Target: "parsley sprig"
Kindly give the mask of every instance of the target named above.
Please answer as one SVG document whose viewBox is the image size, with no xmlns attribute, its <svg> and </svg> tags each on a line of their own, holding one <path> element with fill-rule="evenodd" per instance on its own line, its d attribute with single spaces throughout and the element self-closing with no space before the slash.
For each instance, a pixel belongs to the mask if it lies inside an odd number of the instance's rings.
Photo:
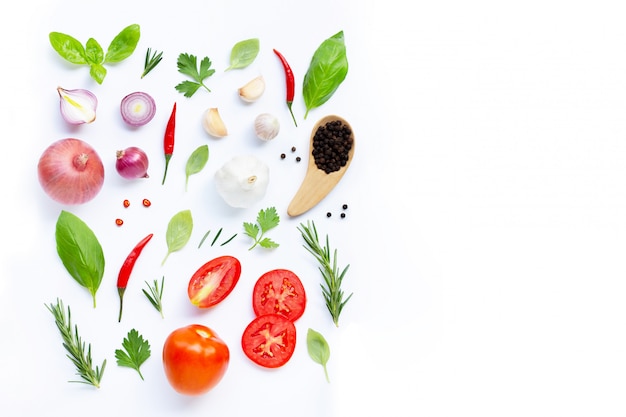
<svg viewBox="0 0 626 417">
<path fill-rule="evenodd" d="M 280 245 L 267 237 L 264 237 L 266 232 L 272 229 L 278 225 L 280 221 L 280 219 L 274 206 L 269 208 L 260 210 L 257 216 L 256 223 L 248 222 L 243 223 L 245 234 L 254 240 L 254 244 L 248 249 L 250 250 L 254 249 L 257 245 L 266 248 L 275 248 Z"/>
<path fill-rule="evenodd" d="M 67 356 L 76 367 L 76 373 L 83 380 L 75 381 L 69 381 L 87 384 L 99 388 L 106 364 L 106 358 L 100 367 L 96 366 L 94 369 L 91 353 L 91 344 L 86 344 L 79 335 L 77 326 L 73 326 L 71 320 L 71 311 L 68 305 L 66 315 L 63 301 L 58 298 L 56 304 L 51 304 L 45 306 L 54 316 L 56 325 L 61 334 L 63 341 L 63 345 L 67 352 Z"/>
<path fill-rule="evenodd" d="M 144 378 L 140 370 L 140 366 L 149 358 L 151 354 L 149 342 L 140 335 L 136 329 L 131 329 L 128 333 L 127 337 L 123 339 L 122 346 L 124 350 L 118 348 L 115 352 L 118 366 L 128 367 L 136 370 L 143 381 Z"/>
<path fill-rule="evenodd" d="M 186 80 L 175 86 L 176 90 L 181 93 L 186 97 L 192 97 L 201 86 L 211 93 L 211 90 L 204 84 L 204 80 L 214 74 L 215 70 L 211 68 L 211 62 L 209 58 L 205 56 L 201 61 L 198 69 L 197 58 L 195 55 L 185 53 L 181 53 L 178 58 L 177 62 L 178 70 L 181 73 L 189 77 L 194 81 Z"/>
<path fill-rule="evenodd" d="M 352 296 L 352 292 L 348 297 L 344 299 L 344 293 L 341 287 L 343 279 L 350 265 L 347 265 L 343 270 L 339 271 L 337 260 L 337 249 L 333 250 L 331 258 L 331 252 L 328 235 L 326 235 L 325 246 L 320 244 L 315 223 L 311 221 L 306 226 L 301 223 L 298 229 L 306 243 L 305 249 L 315 257 L 320 265 L 319 269 L 324 280 L 321 286 L 326 305 L 332 317 L 334 323 L 338 328 L 339 317 L 345 305 Z"/>
</svg>

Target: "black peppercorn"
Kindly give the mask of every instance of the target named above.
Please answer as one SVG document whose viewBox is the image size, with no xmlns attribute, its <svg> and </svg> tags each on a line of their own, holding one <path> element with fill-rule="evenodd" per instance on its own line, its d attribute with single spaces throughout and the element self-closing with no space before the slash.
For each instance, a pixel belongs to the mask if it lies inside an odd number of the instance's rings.
<svg viewBox="0 0 626 417">
<path fill-rule="evenodd" d="M 341 213 L 340 217 L 343 218 L 347 217 L 346 216 L 346 214 L 345 213 Z"/>
<path fill-rule="evenodd" d="M 317 167 L 327 173 L 337 171 L 347 164 L 349 153 L 353 145 L 353 138 L 351 130 L 339 120 L 336 120 L 319 127 L 315 133 L 313 139 L 312 154 Z"/>
<path fill-rule="evenodd" d="M 347 204 L 343 204 L 342 208 L 344 209 L 342 210 L 346 210 L 348 207 L 348 205 Z"/>
<path fill-rule="evenodd" d="M 326 216 L 329 218 L 332 216 L 331 212 L 327 212 Z"/>
<path fill-rule="evenodd" d="M 301 157 L 299 155 L 297 158 L 296 156 L 296 161 L 299 162 L 301 161 Z"/>
<path fill-rule="evenodd" d="M 295 152 L 296 151 L 296 147 L 294 145 L 291 149 L 292 152 Z"/>
<path fill-rule="evenodd" d="M 280 157 L 281 159 L 285 159 L 286 157 L 287 156 L 283 153 L 281 153 Z"/>
</svg>

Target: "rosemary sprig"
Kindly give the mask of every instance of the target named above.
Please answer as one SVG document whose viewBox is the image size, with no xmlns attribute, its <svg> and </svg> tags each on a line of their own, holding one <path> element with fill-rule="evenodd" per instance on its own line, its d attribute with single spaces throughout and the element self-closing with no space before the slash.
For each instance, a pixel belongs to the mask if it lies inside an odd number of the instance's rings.
<svg viewBox="0 0 626 417">
<path fill-rule="evenodd" d="M 344 300 L 344 293 L 340 286 L 350 265 L 348 265 L 340 271 L 337 264 L 337 248 L 333 251 L 331 260 L 331 252 L 328 235 L 326 235 L 325 245 L 321 247 L 315 223 L 311 221 L 306 226 L 301 223 L 298 229 L 306 243 L 305 248 L 309 252 L 316 258 L 320 265 L 319 269 L 325 282 L 320 285 L 322 290 L 326 305 L 332 317 L 334 324 L 338 327 L 339 317 L 345 305 L 352 296 L 352 293 Z"/>
<path fill-rule="evenodd" d="M 148 48 L 146 54 L 144 68 L 141 78 L 143 78 L 153 69 L 161 62 L 163 52 L 159 52 L 155 51 L 152 54 L 151 48 Z"/>
<path fill-rule="evenodd" d="M 61 334 L 63 341 L 63 345 L 68 353 L 67 356 L 75 366 L 78 374 L 83 380 L 69 382 L 83 383 L 99 388 L 106 364 L 106 358 L 100 367 L 96 366 L 94 370 L 91 353 L 91 344 L 86 345 L 79 335 L 77 326 L 72 326 L 70 308 L 68 305 L 66 316 L 63 302 L 58 298 L 56 304 L 50 304 L 45 306 L 54 316 L 56 325 Z"/>
<path fill-rule="evenodd" d="M 145 282 L 151 292 L 149 292 L 144 289 L 142 290 L 144 294 L 148 299 L 155 309 L 160 313 L 162 318 L 164 318 L 163 307 L 162 302 L 162 298 L 164 286 L 164 277 L 163 275 L 160 286 L 158 281 L 155 279 L 152 286 L 146 280 Z"/>
</svg>

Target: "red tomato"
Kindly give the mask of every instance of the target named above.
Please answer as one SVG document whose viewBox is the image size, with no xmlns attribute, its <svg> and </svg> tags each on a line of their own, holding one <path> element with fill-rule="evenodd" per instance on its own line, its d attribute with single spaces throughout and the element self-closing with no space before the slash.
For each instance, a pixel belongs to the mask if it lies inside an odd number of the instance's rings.
<svg viewBox="0 0 626 417">
<path fill-rule="evenodd" d="M 214 331 L 203 325 L 194 324 L 178 329 L 172 332 L 165 341 L 163 349 L 163 363 L 166 376 L 170 384 L 177 392 L 187 395 L 199 395 L 207 392 L 219 383 L 227 370 L 229 362 L 229 350 L 227 346 Z"/>
<path fill-rule="evenodd" d="M 231 293 L 238 281 L 241 273 L 241 265 L 238 259 L 231 256 L 221 256 L 206 263 L 195 272 L 189 282 L 188 287 L 188 295 L 191 303 L 200 308 L 206 308 L 214 306 L 223 300 Z"/>
<path fill-rule="evenodd" d="M 282 314 L 291 321 L 295 321 L 303 315 L 306 304 L 306 294 L 301 281 L 296 274 L 291 271 L 283 269 L 277 269 L 265 273 L 258 279 L 254 287 L 252 302 L 254 312 L 258 316 L 271 313 Z"/>
<path fill-rule="evenodd" d="M 266 314 L 255 318 L 245 329 L 242 336 L 242 348 L 247 357 L 257 364 L 264 367 L 271 368 L 276 368 L 285 364 L 291 357 L 295 349 L 296 341 L 296 329 L 294 323 L 281 314 Z"/>
</svg>

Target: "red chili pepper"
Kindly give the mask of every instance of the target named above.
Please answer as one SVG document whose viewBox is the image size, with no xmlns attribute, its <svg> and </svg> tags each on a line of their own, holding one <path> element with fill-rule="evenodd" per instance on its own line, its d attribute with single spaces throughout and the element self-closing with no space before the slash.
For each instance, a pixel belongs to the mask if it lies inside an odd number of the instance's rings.
<svg viewBox="0 0 626 417">
<path fill-rule="evenodd" d="M 118 322 L 121 322 L 123 303 L 123 296 L 125 291 L 132 271 L 137 259 L 141 253 L 143 249 L 153 236 L 153 234 L 149 234 L 136 245 L 127 257 L 119 271 L 117 283 L 118 292 L 120 299 L 120 306 Z"/>
<path fill-rule="evenodd" d="M 175 102 L 169 119 L 167 125 L 164 137 L 164 144 L 165 166 L 165 170 L 162 182 L 162 186 L 164 183 L 166 178 L 168 166 L 174 150 L 175 132 L 176 103 Z"/>
<path fill-rule="evenodd" d="M 287 106 L 292 116 L 295 125 L 297 128 L 297 123 L 294 115 L 292 110 L 292 106 L 294 98 L 295 88 L 295 81 L 293 72 L 290 66 L 284 56 L 279 52 L 275 49 L 273 49 L 274 53 L 278 56 L 283 66 L 285 72 L 286 82 L 286 100 Z"/>
</svg>

